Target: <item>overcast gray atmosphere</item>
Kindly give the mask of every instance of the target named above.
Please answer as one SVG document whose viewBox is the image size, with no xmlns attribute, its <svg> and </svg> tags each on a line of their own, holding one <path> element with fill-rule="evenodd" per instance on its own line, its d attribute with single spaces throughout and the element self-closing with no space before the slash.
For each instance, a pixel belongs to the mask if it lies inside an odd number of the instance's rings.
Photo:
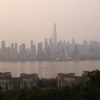
<svg viewBox="0 0 100 100">
<path fill-rule="evenodd" d="M 30 100 L 74 100 L 100 100 L 100 0 L 0 0 L 0 100 Z"/>
<path fill-rule="evenodd" d="M 64 40 L 72 42 L 71 41 L 73 36 L 77 44 L 78 43 L 82 43 L 83 40 L 88 40 L 86 41 L 93 40 L 99 41 L 100 37 L 100 27 L 99 29 L 100 23 L 100 0 L 0 0 L 0 39 L 1 41 L 4 40 L 6 41 L 6 45 L 10 45 L 11 42 L 16 42 L 19 44 L 24 43 L 22 42 L 26 43 L 26 46 L 29 46 L 31 39 L 35 44 L 38 42 L 44 42 L 45 37 L 46 38 L 50 38 L 50 37 L 53 33 L 53 24 L 56 23 L 57 27 L 57 39 L 60 40 Z"/>
</svg>

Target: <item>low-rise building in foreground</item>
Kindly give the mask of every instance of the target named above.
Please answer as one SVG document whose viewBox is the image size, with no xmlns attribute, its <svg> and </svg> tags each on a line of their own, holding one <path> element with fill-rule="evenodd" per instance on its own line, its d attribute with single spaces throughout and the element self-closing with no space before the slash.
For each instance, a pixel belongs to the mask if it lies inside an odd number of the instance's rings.
<svg viewBox="0 0 100 100">
<path fill-rule="evenodd" d="M 57 78 L 57 86 L 59 87 L 63 87 L 69 85 L 71 86 L 73 83 L 79 83 L 80 82 L 85 83 L 88 79 L 89 81 L 89 77 L 87 76 L 88 72 L 89 71 L 83 71 L 82 76 L 75 76 L 75 73 L 63 74 L 65 73 L 58 73 Z"/>
<path fill-rule="evenodd" d="M 24 73 L 20 74 L 20 77 L 12 77 L 11 72 L 6 72 L 4 73 L 0 72 L 0 85 L 2 89 L 2 91 L 12 90 L 14 91 L 18 91 L 23 88 L 32 88 L 34 86 L 42 88 L 54 87 L 58 86 L 59 87 L 63 87 L 67 85 L 71 85 L 70 86 L 74 83 L 78 83 L 80 82 L 85 83 L 88 79 L 89 81 L 89 77 L 87 76 L 88 72 L 89 71 L 83 71 L 82 76 L 75 76 L 75 73 L 63 74 L 65 73 L 58 73 L 57 78 L 57 85 L 56 83 L 56 79 L 54 78 L 49 79 L 43 78 L 42 78 L 39 80 L 38 74 L 35 73 L 31 74 L 26 74 Z"/>
<path fill-rule="evenodd" d="M 7 77 L 12 74 L 10 73 L 10 71 L 9 74 L 6 78 L 5 73 L 2 73 L 2 76 L 0 76 L 0 85 L 2 89 L 2 91 L 13 90 L 14 91 L 18 91 L 23 88 L 28 87 L 26 88 L 30 88 L 34 86 L 38 87 L 38 81 L 39 77 L 38 79 L 38 74 L 33 73 L 35 74 L 23 74 L 25 73 L 21 74 L 20 73 L 20 77 L 15 77 L 17 78 L 11 77 Z"/>
</svg>

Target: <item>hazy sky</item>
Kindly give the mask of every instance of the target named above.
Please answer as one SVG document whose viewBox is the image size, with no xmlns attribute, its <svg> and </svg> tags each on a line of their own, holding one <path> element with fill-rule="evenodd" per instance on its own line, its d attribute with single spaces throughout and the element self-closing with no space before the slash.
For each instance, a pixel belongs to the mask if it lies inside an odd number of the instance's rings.
<svg viewBox="0 0 100 100">
<path fill-rule="evenodd" d="M 57 25 L 57 34 L 58 40 L 64 40 L 72 42 L 71 41 L 73 36 L 77 43 L 82 43 L 83 40 L 96 40 L 100 41 L 100 0 L 0 0 L 0 42 L 3 40 L 5 40 L 7 45 L 10 45 L 11 42 L 16 42 L 19 44 L 23 43 L 24 41 L 27 45 L 28 46 L 29 45 L 31 38 L 34 42 L 35 43 L 40 42 L 42 41 L 43 43 L 45 38 L 49 38 L 52 35 L 53 31 L 53 24 L 56 23 Z"/>
</svg>

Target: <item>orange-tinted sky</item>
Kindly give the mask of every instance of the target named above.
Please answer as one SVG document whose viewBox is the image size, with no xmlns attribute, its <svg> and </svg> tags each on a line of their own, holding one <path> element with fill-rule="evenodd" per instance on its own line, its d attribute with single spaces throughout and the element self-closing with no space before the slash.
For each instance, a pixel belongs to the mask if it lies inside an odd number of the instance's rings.
<svg viewBox="0 0 100 100">
<path fill-rule="evenodd" d="M 82 43 L 83 40 L 95 40 L 100 41 L 100 0 L 0 0 L 0 41 L 4 40 L 6 41 L 6 45 L 10 45 L 11 42 L 16 42 L 19 44 L 23 43 L 24 41 L 28 47 L 31 39 L 35 42 L 34 43 L 40 42 L 42 41 L 43 43 L 45 38 L 49 38 L 52 35 L 53 31 L 53 24 L 56 23 L 57 25 L 57 34 L 58 40 L 64 40 L 72 42 L 71 41 L 73 36 L 77 43 Z"/>
</svg>

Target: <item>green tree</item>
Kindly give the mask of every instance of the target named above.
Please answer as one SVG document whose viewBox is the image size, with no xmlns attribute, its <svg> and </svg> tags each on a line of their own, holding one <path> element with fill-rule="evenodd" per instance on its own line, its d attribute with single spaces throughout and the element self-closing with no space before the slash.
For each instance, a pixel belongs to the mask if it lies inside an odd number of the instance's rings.
<svg viewBox="0 0 100 100">
<path fill-rule="evenodd" d="M 88 73 L 89 78 L 89 82 L 88 80 L 87 82 L 83 89 L 83 98 L 86 100 L 100 100 L 100 71 L 99 70 L 95 70 L 93 71 L 92 71 Z"/>
</svg>

